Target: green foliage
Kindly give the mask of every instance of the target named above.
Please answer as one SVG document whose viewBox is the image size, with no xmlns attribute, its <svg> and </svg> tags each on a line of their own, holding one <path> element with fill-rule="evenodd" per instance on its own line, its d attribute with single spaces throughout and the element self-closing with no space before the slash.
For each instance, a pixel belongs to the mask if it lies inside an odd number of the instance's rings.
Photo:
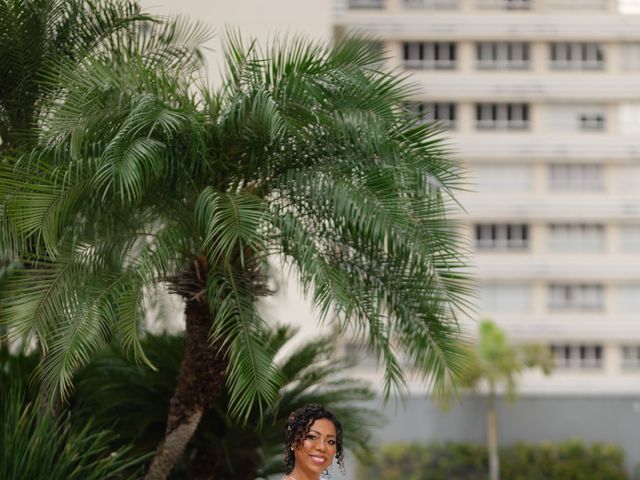
<svg viewBox="0 0 640 480">
<path fill-rule="evenodd" d="M 257 407 L 252 411 L 247 428 L 229 416 L 229 395 L 227 391 L 211 411 L 206 412 L 182 460 L 171 475 L 175 479 L 191 478 L 196 474 L 205 471 L 217 478 L 228 478 L 253 480 L 259 471 L 268 476 L 282 471 L 282 441 L 284 425 L 289 411 L 310 402 L 319 402 L 331 409 L 349 427 L 345 431 L 345 444 L 358 455 L 368 447 L 372 427 L 380 423 L 380 415 L 363 407 L 356 407 L 354 403 L 372 399 L 372 393 L 367 385 L 355 379 L 343 377 L 334 373 L 350 367 L 349 360 L 332 360 L 333 344 L 330 338 L 321 338 L 301 344 L 285 356 L 281 353 L 288 345 L 295 331 L 289 327 L 279 327 L 261 339 L 278 358 L 275 362 L 283 373 L 284 385 L 279 392 L 279 400 L 277 406 L 262 413 L 263 420 L 260 426 L 260 413 Z M 94 418 L 97 428 L 111 428 L 120 435 L 114 445 L 133 444 L 136 454 L 152 452 L 163 437 L 171 395 L 175 387 L 184 348 L 184 338 L 180 336 L 147 336 L 143 343 L 150 360 L 157 366 L 157 370 L 133 364 L 119 351 L 112 349 L 104 351 L 79 373 L 72 408 L 76 422 L 83 424 L 87 418 Z"/>
<path fill-rule="evenodd" d="M 247 422 L 255 408 L 264 412 L 276 401 L 283 379 L 261 340 L 266 327 L 255 303 L 269 292 L 265 259 L 276 255 L 297 274 L 303 290 L 324 319 L 330 312 L 339 329 L 350 329 L 367 342 L 385 368 L 384 394 L 403 389 L 404 375 L 396 352 L 402 351 L 412 368 L 440 392 L 447 380 L 460 373 L 463 352 L 458 342 L 457 314 L 466 307 L 469 290 L 464 253 L 454 223 L 446 217 L 455 204 L 453 192 L 463 184 L 463 171 L 450 159 L 434 124 L 419 125 L 403 105 L 414 91 L 404 78 L 379 70 L 380 55 L 371 50 L 368 37 L 342 40 L 327 46 L 296 38 L 263 51 L 231 34 L 226 48 L 228 73 L 223 87 L 213 93 L 203 83 L 199 45 L 207 35 L 201 26 L 178 21 L 135 22 L 116 32 L 99 50 L 77 62 L 61 62 L 45 80 L 48 91 L 37 112 L 37 143 L 0 171 L 0 261 L 25 260 L 10 278 L 1 301 L 0 320 L 14 340 L 36 341 L 43 357 L 39 371 L 44 399 L 65 399 L 71 391 L 73 375 L 104 345 L 114 341 L 141 363 L 149 361 L 139 340 L 146 303 L 142 300 L 160 283 L 186 299 L 208 304 L 212 322 L 211 339 L 220 341 L 229 364 L 226 374 L 230 411 Z"/>
<path fill-rule="evenodd" d="M 501 459 L 500 472 L 501 478 L 513 480 L 624 480 L 628 478 L 624 468 L 624 455 L 620 448 L 610 445 L 597 443 L 587 446 L 577 439 L 558 443 L 528 444 L 520 443 L 513 446 L 502 448 L 500 452 Z M 361 480 L 483 480 L 487 478 L 488 455 L 485 446 L 465 443 L 399 444 L 386 444 L 364 464 L 360 465 L 357 478 Z"/>
<path fill-rule="evenodd" d="M 12 388 L 17 388 L 23 393 L 28 401 L 33 398 L 33 390 L 38 390 L 33 388 L 32 381 L 32 375 L 38 364 L 38 359 L 36 355 L 31 354 L 27 354 L 21 351 L 13 353 L 5 346 L 0 345 L 0 387 L 1 385 L 0 395 L 8 391 Z"/>
<path fill-rule="evenodd" d="M 542 345 L 534 344 L 513 345 L 509 341 L 504 331 L 490 320 L 482 320 L 479 325 L 478 339 L 476 343 L 467 347 L 468 360 L 465 371 L 462 377 L 461 386 L 472 389 L 479 389 L 481 381 L 487 382 L 491 394 L 496 394 L 496 387 L 503 386 L 509 398 L 514 399 L 516 394 L 517 382 L 517 377 L 526 368 L 541 368 L 546 375 L 551 372 L 552 360 L 549 350 Z"/>
<path fill-rule="evenodd" d="M 59 64 L 79 62 L 88 55 L 104 54 L 122 33 L 134 29 L 149 18 L 141 14 L 137 3 L 132 1 L 98 0 L 0 0 L 0 129 L 1 149 L 16 145 L 18 139 L 23 140 L 36 125 L 38 111 L 42 106 L 42 101 L 51 90 L 45 82 L 46 77 L 53 74 Z"/>
<path fill-rule="evenodd" d="M 624 454 L 621 449 L 612 445 L 596 443 L 586 447 L 581 441 L 573 440 L 557 444 L 542 444 L 535 447 L 519 444 L 506 450 L 501 471 L 504 472 L 504 478 L 518 480 L 543 480 L 547 479 L 558 480 L 588 480 L 593 479 L 624 480 L 628 478 L 624 468 Z"/>
<path fill-rule="evenodd" d="M 53 480 L 93 480 L 131 478 L 138 478 L 135 472 L 143 459 L 129 454 L 126 448 L 112 449 L 110 445 L 114 435 L 108 430 L 96 430 L 89 422 L 82 429 L 73 429 L 67 417 L 55 419 L 48 413 L 39 412 L 33 403 L 25 403 L 25 395 L 16 387 L 9 388 L 7 384 L 3 382 L 3 391 L 0 397 L 0 417 L 2 421 L 0 425 L 0 478 L 7 479 Z"/>
</svg>

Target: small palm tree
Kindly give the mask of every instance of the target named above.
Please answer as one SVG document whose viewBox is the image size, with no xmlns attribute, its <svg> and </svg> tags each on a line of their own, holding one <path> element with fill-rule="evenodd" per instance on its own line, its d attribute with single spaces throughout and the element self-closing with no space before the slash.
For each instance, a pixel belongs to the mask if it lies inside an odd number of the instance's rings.
<svg viewBox="0 0 640 480">
<path fill-rule="evenodd" d="M 320 402 L 336 413 L 349 427 L 345 432 L 345 443 L 355 454 L 367 450 L 372 428 L 380 422 L 381 414 L 359 405 L 373 398 L 373 393 L 365 382 L 339 374 L 354 365 L 350 359 L 334 357 L 334 340 L 329 336 L 307 341 L 286 354 L 296 330 L 283 326 L 265 332 L 264 343 L 269 346 L 283 375 L 283 381 L 277 405 L 266 410 L 261 419 L 258 410 L 252 412 L 247 425 L 243 425 L 228 415 L 229 394 L 225 392 L 207 412 L 173 473 L 172 478 L 204 478 L 252 480 L 261 475 L 268 476 L 282 472 L 282 445 L 283 431 L 289 412 L 307 403 Z M 78 374 L 71 409 L 78 423 L 82 424 L 92 418 L 97 428 L 109 428 L 118 433 L 118 444 L 133 445 L 135 454 L 151 453 L 162 438 L 171 396 L 174 390 L 185 346 L 184 336 L 147 336 L 143 343 L 146 354 L 158 369 L 132 364 L 121 352 L 111 348 L 103 352 Z"/>
<path fill-rule="evenodd" d="M 486 385 L 488 402 L 487 411 L 487 447 L 489 455 L 489 480 L 498 480 L 500 471 L 498 450 L 496 402 L 499 388 L 503 388 L 509 399 L 515 400 L 517 389 L 517 378 L 525 369 L 534 368 L 540 368 L 546 375 L 550 374 L 552 367 L 552 360 L 549 350 L 542 345 L 532 344 L 514 345 L 510 344 L 505 334 L 496 324 L 489 320 L 483 320 L 479 326 L 479 333 L 477 343 L 469 347 L 468 354 L 469 358 L 466 371 L 462 377 L 460 387 L 477 390 Z"/>
<path fill-rule="evenodd" d="M 147 49 L 115 48 L 106 60 L 98 56 L 59 71 L 55 80 L 65 86 L 45 101 L 37 148 L 0 172 L 0 252 L 11 258 L 29 257 L 25 268 L 11 280 L 0 316 L 15 337 L 36 339 L 43 354 L 41 377 L 45 398 L 64 398 L 71 391 L 73 375 L 103 343 L 115 340 L 140 361 L 150 363 L 139 341 L 145 299 L 160 282 L 185 300 L 186 351 L 170 406 L 165 438 L 150 469 L 149 478 L 164 478 L 178 459 L 203 416 L 228 386 L 230 415 L 247 421 L 256 409 L 260 415 L 276 402 L 284 378 L 263 341 L 264 323 L 256 306 L 259 298 L 270 293 L 265 261 L 275 255 L 289 265 L 322 317 L 330 316 L 340 329 L 350 328 L 367 340 L 385 367 L 385 394 L 403 386 L 403 374 L 397 356 L 398 349 L 437 388 L 459 368 L 457 313 L 465 306 L 468 288 L 455 225 L 446 217 L 462 172 L 449 160 L 433 125 L 418 125 L 403 106 L 412 92 L 404 79 L 378 69 L 381 58 L 363 39 L 339 41 L 327 47 L 299 39 L 277 45 L 266 54 L 232 36 L 227 49 L 227 73 L 224 87 L 213 93 L 201 83 L 201 63 L 198 55 L 149 55 Z"/>
</svg>

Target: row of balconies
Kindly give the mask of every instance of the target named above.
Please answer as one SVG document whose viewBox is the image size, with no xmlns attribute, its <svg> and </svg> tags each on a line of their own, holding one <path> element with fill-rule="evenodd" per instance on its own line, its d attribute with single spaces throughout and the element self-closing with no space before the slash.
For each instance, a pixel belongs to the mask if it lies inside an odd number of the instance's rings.
<svg viewBox="0 0 640 480">
<path fill-rule="evenodd" d="M 473 0 L 469 6 L 479 10 L 537 11 L 546 10 L 555 11 L 578 10 L 607 11 L 611 8 L 625 12 L 628 8 L 629 1 L 591 0 Z M 382 0 L 347 0 L 348 9 L 364 9 L 381 10 L 393 6 L 405 9 L 448 10 L 458 10 L 467 2 L 460 0 L 402 0 L 398 1 Z"/>
<path fill-rule="evenodd" d="M 552 255 L 555 261 L 558 256 L 566 255 L 570 259 L 577 255 L 614 255 L 623 262 L 627 261 L 624 256 L 640 257 L 640 221 L 619 223 L 615 222 L 607 222 L 600 219 L 577 221 L 570 219 L 563 221 L 524 221 L 520 220 L 509 221 L 476 221 L 468 233 L 477 254 L 508 253 L 512 255 L 535 253 L 539 255 Z M 583 265 L 575 265 L 578 269 L 583 270 Z M 533 266 L 536 260 L 531 259 Z"/>
<path fill-rule="evenodd" d="M 572 219 L 576 222 L 603 221 L 609 220 L 630 223 L 637 222 L 640 217 L 640 200 L 637 193 L 621 195 L 614 192 L 610 195 L 600 192 L 566 190 L 563 194 L 554 192 L 530 194 L 525 193 L 516 194 L 497 191 L 485 193 L 474 193 L 462 192 L 455 196 L 465 208 L 465 214 L 478 221 L 511 221 L 515 219 L 522 221 L 530 221 L 547 220 L 553 222 L 565 222 Z"/>
<path fill-rule="evenodd" d="M 624 345 L 609 345 L 605 348 L 604 343 L 584 342 L 562 342 L 549 343 L 549 347 L 556 369 L 577 369 L 581 370 L 602 369 L 605 363 L 605 355 L 616 357 L 619 369 L 629 372 L 633 371 L 640 372 L 640 345 L 632 343 Z M 359 361 L 357 366 L 361 369 L 375 369 L 379 366 L 376 357 L 358 342 L 358 340 L 343 342 L 341 350 L 343 355 L 355 356 Z M 400 358 L 401 363 L 407 367 L 410 363 Z"/>
<path fill-rule="evenodd" d="M 473 103 L 445 101 L 427 102 L 412 101 L 407 103 L 407 108 L 414 114 L 417 121 L 421 123 L 436 120 L 441 127 L 457 132 L 452 134 L 456 141 L 463 142 L 475 137 L 480 138 L 494 133 L 502 135 L 505 139 L 513 137 L 523 140 L 534 135 L 545 134 L 550 136 L 546 141 L 562 140 L 558 135 L 566 135 L 565 143 L 580 143 L 587 138 L 593 141 L 605 141 L 609 137 L 614 137 L 625 146 L 624 137 L 618 134 L 633 135 L 640 131 L 640 102 L 619 104 L 609 103 L 558 103 L 532 104 L 525 102 L 479 102 Z M 633 142 L 633 138 L 629 137 L 626 142 Z"/>
<path fill-rule="evenodd" d="M 498 40 L 513 41 L 553 40 L 570 42 L 575 41 L 633 41 L 640 38 L 640 15 L 607 15 L 583 12 L 577 21 L 574 15 L 578 10 L 571 10 L 570 14 L 556 15 L 537 13 L 515 16 L 505 13 L 485 13 L 481 15 L 470 12 L 454 12 L 433 14 L 433 12 L 397 11 L 382 13 L 356 10 L 344 15 L 338 15 L 334 22 L 339 31 L 348 33 L 367 32 L 388 40 L 439 40 L 446 41 L 457 40 L 494 41 Z"/>
<path fill-rule="evenodd" d="M 528 75 L 516 74 L 512 77 L 507 74 L 497 74 L 482 72 L 473 75 L 460 72 L 451 73 L 442 71 L 432 72 L 414 71 L 412 79 L 420 84 L 420 96 L 431 101 L 497 101 L 558 102 L 562 103 L 573 102 L 612 102 L 631 103 L 640 101 L 640 91 L 637 87 L 640 82 L 640 69 L 632 75 L 626 74 L 617 75 L 597 73 L 553 73 L 546 75 Z"/>
<path fill-rule="evenodd" d="M 533 203 L 544 205 L 544 196 L 563 211 L 562 205 L 566 204 L 568 210 L 576 207 L 576 201 L 591 208 L 591 202 L 598 202 L 625 205 L 625 212 L 633 213 L 637 193 L 640 189 L 640 164 L 617 164 L 598 162 L 560 161 L 531 163 L 518 161 L 516 162 L 475 162 L 467 165 L 467 173 L 464 185 L 468 190 L 463 193 L 465 199 L 473 203 L 477 201 L 487 202 L 487 207 L 508 195 L 515 204 L 527 200 Z"/>
<path fill-rule="evenodd" d="M 533 64 L 532 53 L 543 56 L 540 47 L 533 51 L 531 42 L 503 42 L 475 42 L 475 60 L 474 67 L 479 70 L 530 70 Z M 579 70 L 577 71 L 606 70 L 605 44 L 601 42 L 549 42 L 547 47 L 548 69 L 554 71 Z M 407 69 L 430 70 L 456 70 L 459 65 L 459 41 L 406 41 L 401 44 L 402 48 L 399 56 L 402 60 L 402 66 Z M 626 70 L 640 70 L 640 42 L 627 44 L 616 44 L 624 56 L 621 60 L 621 69 Z"/>
</svg>

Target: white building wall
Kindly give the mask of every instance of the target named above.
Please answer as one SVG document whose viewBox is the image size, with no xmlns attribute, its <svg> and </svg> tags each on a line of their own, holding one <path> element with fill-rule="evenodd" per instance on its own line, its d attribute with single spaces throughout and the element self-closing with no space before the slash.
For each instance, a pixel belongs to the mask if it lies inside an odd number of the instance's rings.
<svg viewBox="0 0 640 480">
<path fill-rule="evenodd" d="M 569 356 L 564 362 L 574 368 L 558 368 L 550 378 L 533 372 L 525 375 L 522 389 L 529 394 L 631 394 L 640 392 L 640 368 L 629 367 L 633 360 L 623 360 L 640 342 L 640 242 L 640 15 L 621 13 L 639 10 L 640 2 L 607 0 L 412 0 L 360 1 L 360 8 L 348 8 L 348 0 L 334 20 L 340 31 L 367 31 L 380 35 L 393 58 L 388 65 L 410 71 L 423 88 L 416 101 L 453 103 L 456 107 L 455 127 L 448 132 L 449 142 L 469 171 L 472 191 L 457 196 L 467 210 L 465 230 L 471 244 L 477 244 L 472 263 L 480 284 L 477 319 L 491 317 L 517 342 L 539 341 Z M 448 42 L 456 45 L 455 66 L 403 60 L 405 42 Z M 527 104 L 528 114 L 521 123 L 504 121 L 504 107 L 497 107 L 497 121 L 478 121 L 478 103 Z M 526 242 L 504 239 L 507 224 L 515 226 L 516 238 L 526 224 Z M 495 224 L 496 239 L 475 239 L 477 224 L 486 229 Z M 520 45 L 514 54 L 504 47 L 505 41 L 526 44 L 528 55 L 523 56 Z M 494 59 L 487 42 L 500 44 Z M 415 392 L 425 389 L 419 382 L 411 382 Z"/>
</svg>

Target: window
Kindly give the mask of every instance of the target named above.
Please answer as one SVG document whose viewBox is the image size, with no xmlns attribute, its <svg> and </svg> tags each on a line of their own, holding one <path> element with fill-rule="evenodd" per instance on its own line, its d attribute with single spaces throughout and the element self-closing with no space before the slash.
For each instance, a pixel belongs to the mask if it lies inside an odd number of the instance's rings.
<svg viewBox="0 0 640 480">
<path fill-rule="evenodd" d="M 515 165 L 511 164 L 473 164 L 473 172 L 475 184 L 475 189 L 482 193 L 503 192 L 523 192 L 530 191 L 532 187 L 532 170 L 530 165 L 525 165 L 519 164 Z"/>
<path fill-rule="evenodd" d="M 587 131 L 593 131 L 604 130 L 606 125 L 605 120 L 605 116 L 602 114 L 585 114 L 587 113 L 579 115 L 579 126 L 580 130 Z"/>
<path fill-rule="evenodd" d="M 549 291 L 548 305 L 551 310 L 602 310 L 604 307 L 604 287 L 600 284 L 550 284 Z"/>
<path fill-rule="evenodd" d="M 482 42 L 476 44 L 476 66 L 480 69 L 529 69 L 529 44 L 522 42 Z"/>
<path fill-rule="evenodd" d="M 568 344 L 552 345 L 551 348 L 555 364 L 557 368 L 574 368 L 578 369 L 601 368 L 603 360 L 603 347 L 600 345 Z"/>
<path fill-rule="evenodd" d="M 640 308 L 640 284 L 622 284 L 617 286 L 618 308 L 619 310 L 625 312 L 637 312 Z"/>
<path fill-rule="evenodd" d="M 510 284 L 485 284 L 480 287 L 480 307 L 482 313 L 505 312 L 527 312 L 530 308 L 530 302 L 531 292 L 528 284 L 508 283 Z"/>
<path fill-rule="evenodd" d="M 407 105 L 410 110 L 415 113 L 420 122 L 434 121 L 438 121 L 440 125 L 446 128 L 455 128 L 456 118 L 456 105 L 452 103 L 441 102 L 437 103 L 432 103 L 412 102 Z"/>
<path fill-rule="evenodd" d="M 595 70 L 604 68 L 604 51 L 600 44 L 588 42 L 555 42 L 550 44 L 550 65 L 552 69 L 559 70 Z"/>
<path fill-rule="evenodd" d="M 620 66 L 622 70 L 635 71 L 640 70 L 640 42 L 630 42 L 628 43 L 621 43 L 619 49 L 620 47 Z"/>
<path fill-rule="evenodd" d="M 475 228 L 476 244 L 476 248 L 484 250 L 488 249 L 493 250 L 522 250 L 528 247 L 529 228 L 527 224 L 476 224 Z"/>
<path fill-rule="evenodd" d="M 477 0 L 476 4 L 478 8 L 483 9 L 492 9 L 515 10 L 527 10 L 531 9 L 532 1 L 530 0 Z"/>
<path fill-rule="evenodd" d="M 640 191 L 640 165 L 618 165 L 617 169 L 617 187 L 623 192 L 627 193 L 632 192 L 634 193 Z"/>
<path fill-rule="evenodd" d="M 348 7 L 351 9 L 380 9 L 384 8 L 384 0 L 348 0 Z"/>
<path fill-rule="evenodd" d="M 404 4 L 405 8 L 428 9 L 440 9 L 445 10 L 452 9 L 456 9 L 458 5 L 458 0 L 404 0 Z"/>
<path fill-rule="evenodd" d="M 604 225 L 598 224 L 549 224 L 549 246 L 550 250 L 561 251 L 599 251 L 604 249 L 605 237 L 605 232 Z"/>
<path fill-rule="evenodd" d="M 621 367 L 624 369 L 640 369 L 640 346 L 622 346 L 621 353 Z"/>
<path fill-rule="evenodd" d="M 621 250 L 626 251 L 640 251 L 640 224 L 625 224 L 620 226 L 620 246 Z"/>
<path fill-rule="evenodd" d="M 476 127 L 480 129 L 504 130 L 513 129 L 526 129 L 529 125 L 529 105 L 524 103 L 482 103 L 476 105 Z"/>
<path fill-rule="evenodd" d="M 567 131 L 577 132 L 582 131 L 602 131 L 606 129 L 606 117 L 608 106 L 604 104 L 560 103 L 553 103 L 548 105 L 546 111 L 547 117 L 547 128 L 552 131 L 556 132 Z"/>
<path fill-rule="evenodd" d="M 640 132 L 640 103 L 622 103 L 618 105 L 619 117 L 619 125 L 620 133 L 636 135 Z"/>
<path fill-rule="evenodd" d="M 624 14 L 630 14 L 634 15 L 636 14 L 640 14 L 640 0 L 617 0 L 618 8 L 618 12 Z"/>
<path fill-rule="evenodd" d="M 451 69 L 455 68 L 456 58 L 456 44 L 451 42 L 405 42 L 403 45 L 403 53 L 404 65 L 407 68 L 422 69 Z"/>
<path fill-rule="evenodd" d="M 602 164 L 575 164 L 550 164 L 550 189 L 554 191 L 591 191 L 604 190 L 604 169 Z"/>
<path fill-rule="evenodd" d="M 532 1 L 530 0 L 502 0 L 502 8 L 510 10 L 526 10 L 531 9 Z"/>
</svg>

